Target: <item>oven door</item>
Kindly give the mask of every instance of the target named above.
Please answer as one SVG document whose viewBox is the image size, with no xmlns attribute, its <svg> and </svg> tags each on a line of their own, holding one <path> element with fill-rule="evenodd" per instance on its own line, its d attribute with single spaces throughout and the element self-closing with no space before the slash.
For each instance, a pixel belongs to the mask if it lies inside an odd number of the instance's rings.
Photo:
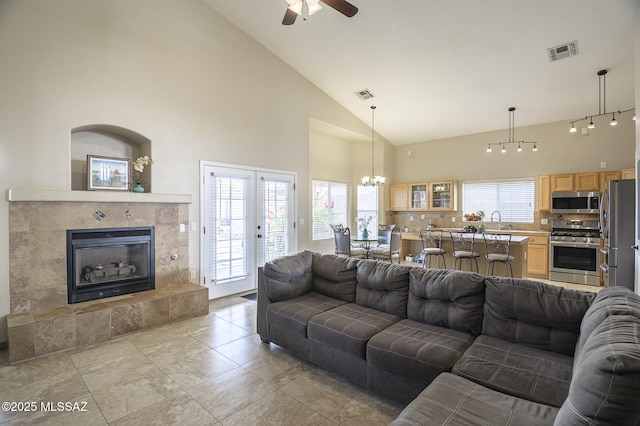
<svg viewBox="0 0 640 426">
<path fill-rule="evenodd" d="M 598 257 L 599 249 L 599 245 L 595 244 L 590 244 L 552 241 L 550 244 L 550 270 L 549 279 L 553 281 L 562 281 L 581 284 L 594 285 L 600 285 L 600 278 Z"/>
</svg>

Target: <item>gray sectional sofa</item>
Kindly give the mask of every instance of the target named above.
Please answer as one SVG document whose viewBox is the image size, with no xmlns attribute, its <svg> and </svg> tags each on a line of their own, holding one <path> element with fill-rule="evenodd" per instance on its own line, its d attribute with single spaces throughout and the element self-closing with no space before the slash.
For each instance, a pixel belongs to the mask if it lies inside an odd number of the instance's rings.
<svg viewBox="0 0 640 426">
<path fill-rule="evenodd" d="M 606 288 L 597 293 L 569 290 L 535 281 L 483 276 L 469 272 L 418 268 L 369 260 L 360 260 L 305 251 L 268 262 L 259 272 L 258 295 L 258 332 L 263 341 L 280 345 L 297 355 L 375 392 L 409 403 L 392 425 L 596 425 L 640 425 L 640 297 L 625 288 Z"/>
</svg>

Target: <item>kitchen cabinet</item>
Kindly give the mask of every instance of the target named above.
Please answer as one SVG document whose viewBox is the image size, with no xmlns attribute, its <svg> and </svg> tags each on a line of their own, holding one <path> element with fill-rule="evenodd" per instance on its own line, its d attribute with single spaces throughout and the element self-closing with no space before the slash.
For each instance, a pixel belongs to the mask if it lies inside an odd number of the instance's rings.
<svg viewBox="0 0 640 426">
<path fill-rule="evenodd" d="M 430 210 L 439 211 L 452 211 L 457 210 L 457 194 L 455 181 L 442 181 L 438 182 L 429 182 L 429 201 Z"/>
<path fill-rule="evenodd" d="M 550 192 L 569 191 L 574 191 L 574 174 L 556 174 L 550 176 Z"/>
<path fill-rule="evenodd" d="M 445 181 L 440 181 L 390 185 L 389 202 L 389 207 L 391 211 L 457 211 L 457 188 L 456 181 L 450 180 Z"/>
<path fill-rule="evenodd" d="M 428 191 L 429 183 L 418 183 L 416 184 L 410 184 L 409 199 L 410 203 L 409 206 L 409 210 L 428 210 L 429 202 L 428 197 L 429 193 Z"/>
<path fill-rule="evenodd" d="M 574 179 L 574 191 L 599 191 L 600 185 L 599 172 L 592 172 L 590 173 L 579 173 L 575 174 Z"/>
<path fill-rule="evenodd" d="M 538 211 L 549 211 L 551 208 L 550 178 L 549 175 L 539 175 L 538 178 Z"/>
<path fill-rule="evenodd" d="M 613 180 L 620 179 L 620 172 L 618 171 L 608 171 L 606 172 L 600 172 L 600 174 L 599 191 L 602 192 L 606 188 L 609 180 Z"/>
<path fill-rule="evenodd" d="M 528 247 L 527 271 L 529 275 L 543 276 L 548 277 L 549 269 L 549 237 L 536 234 L 525 234 L 528 238 L 529 236 Z"/>
<path fill-rule="evenodd" d="M 632 169 L 625 169 L 620 172 L 620 179 L 636 179 L 636 173 L 635 168 L 630 168 Z"/>
<path fill-rule="evenodd" d="M 389 199 L 390 204 L 389 209 L 392 211 L 404 211 L 408 210 L 409 202 L 409 184 L 393 184 L 388 187 L 390 188 Z"/>
</svg>

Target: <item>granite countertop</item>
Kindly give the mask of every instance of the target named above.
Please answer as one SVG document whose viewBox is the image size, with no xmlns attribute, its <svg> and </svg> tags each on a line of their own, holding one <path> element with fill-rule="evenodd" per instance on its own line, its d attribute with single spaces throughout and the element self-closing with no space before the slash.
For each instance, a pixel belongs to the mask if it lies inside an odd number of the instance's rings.
<svg viewBox="0 0 640 426">
<path fill-rule="evenodd" d="M 549 236 L 551 231 L 526 230 L 515 230 L 504 229 L 500 230 L 494 229 L 485 229 L 485 233 L 500 234 L 524 235 L 532 235 Z M 443 230 L 441 231 L 461 232 L 463 228 L 433 228 L 434 231 L 438 231 Z"/>
<path fill-rule="evenodd" d="M 456 233 L 460 233 L 463 237 L 471 238 L 472 235 L 475 235 L 475 239 L 481 241 L 483 238 L 481 233 L 476 233 L 462 232 L 462 229 L 458 228 L 453 229 L 451 228 L 438 228 L 434 230 L 450 231 Z M 420 234 L 417 232 L 403 232 L 401 238 L 407 240 L 420 240 Z M 514 244 L 520 244 L 530 239 L 527 236 L 519 235 L 513 235 L 512 233 L 511 242 Z M 486 233 L 492 233 L 491 231 Z"/>
</svg>

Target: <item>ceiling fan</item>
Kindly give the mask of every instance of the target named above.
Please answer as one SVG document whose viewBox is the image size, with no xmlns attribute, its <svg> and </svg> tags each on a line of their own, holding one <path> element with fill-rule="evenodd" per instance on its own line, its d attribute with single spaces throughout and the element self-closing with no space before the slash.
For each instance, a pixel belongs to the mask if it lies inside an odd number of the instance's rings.
<svg viewBox="0 0 640 426">
<path fill-rule="evenodd" d="M 287 0 L 288 5 L 289 4 L 282 22 L 283 25 L 292 25 L 295 21 L 298 15 L 302 16 L 305 21 L 310 16 L 322 8 L 318 0 Z M 358 8 L 344 0 L 322 0 L 323 3 L 348 17 L 353 17 L 358 12 Z"/>
</svg>

